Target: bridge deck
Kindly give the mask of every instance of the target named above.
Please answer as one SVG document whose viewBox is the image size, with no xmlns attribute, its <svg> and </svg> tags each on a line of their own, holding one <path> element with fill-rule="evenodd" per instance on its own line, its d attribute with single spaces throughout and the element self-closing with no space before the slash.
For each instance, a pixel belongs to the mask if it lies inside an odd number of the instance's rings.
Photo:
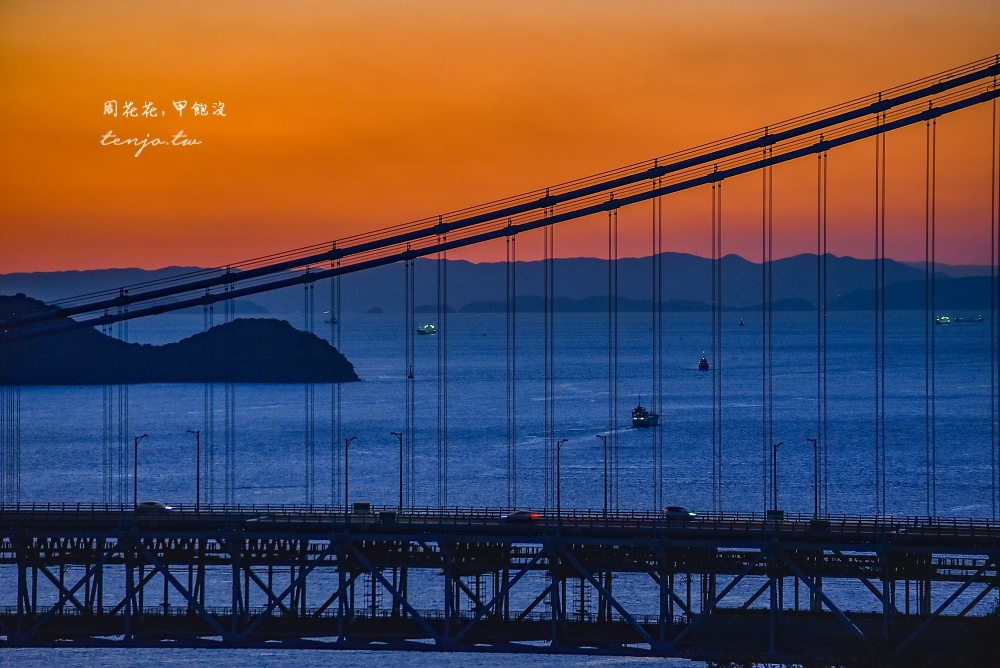
<svg viewBox="0 0 1000 668">
<path fill-rule="evenodd" d="M 464 509 L 346 514 L 333 509 L 286 506 L 179 508 L 163 513 L 142 513 L 85 505 L 0 507 L 0 606 L 0 632 L 6 645 L 81 645 L 357 647 L 522 652 L 580 652 L 791 661 L 930 656 L 941 647 L 977 648 L 998 638 L 996 617 L 980 617 L 997 582 L 1000 523 L 959 519 L 787 516 L 778 523 L 756 515 L 719 514 L 676 520 L 649 513 L 542 512 L 535 521 L 511 523 L 500 510 Z"/>
</svg>

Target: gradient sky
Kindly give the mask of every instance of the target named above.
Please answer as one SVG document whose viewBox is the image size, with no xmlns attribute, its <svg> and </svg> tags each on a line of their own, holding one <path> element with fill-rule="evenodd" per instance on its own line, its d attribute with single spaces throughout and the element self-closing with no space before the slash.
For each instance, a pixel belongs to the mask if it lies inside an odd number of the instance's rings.
<svg viewBox="0 0 1000 668">
<path fill-rule="evenodd" d="M 1000 52 L 1000 3 L 980 2 L 518 2 L 294 2 L 3 1 L 0 8 L 0 273 L 44 270 L 222 264 L 456 209 L 671 152 L 857 97 Z M 990 107 L 963 111 L 939 122 L 939 261 L 988 263 Z M 872 256 L 874 143 L 838 149 L 830 157 L 830 246 L 836 254 Z M 888 255 L 905 260 L 923 259 L 923 127 L 888 137 Z M 776 256 L 815 250 L 815 159 L 775 169 Z M 759 259 L 759 175 L 726 182 L 724 251 Z M 709 193 L 703 189 L 665 199 L 668 249 L 708 254 Z M 602 220 L 566 223 L 556 230 L 557 255 L 601 255 L 605 244 Z M 623 211 L 622 255 L 649 254 L 648 204 Z M 169 137 L 180 130 L 203 143 L 186 147 L 147 147 L 137 159 L 128 147 L 100 146 L 100 137 L 110 130 L 120 137 Z M 154 119 L 103 116 L 105 100 L 152 102 L 167 115 Z M 226 117 L 191 117 L 190 104 L 224 102 Z M 501 259 L 500 244 L 465 250 L 459 256 L 477 260 Z M 541 246 L 530 235 L 519 246 L 521 258 L 538 257 Z M 178 117 L 171 101 L 187 99 L 189 107 Z"/>
</svg>

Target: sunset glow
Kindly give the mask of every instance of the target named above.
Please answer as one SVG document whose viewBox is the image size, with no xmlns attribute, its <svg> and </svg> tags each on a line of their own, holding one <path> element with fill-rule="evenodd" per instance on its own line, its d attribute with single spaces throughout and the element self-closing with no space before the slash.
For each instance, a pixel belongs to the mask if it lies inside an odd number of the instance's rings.
<svg viewBox="0 0 1000 668">
<path fill-rule="evenodd" d="M 880 90 L 1000 51 L 1000 11 L 995 2 L 925 3 L 865 3 L 449 2 L 7 2 L 0 7 L 0 229 L 0 273 L 132 266 L 217 265 L 415 219 L 587 175 L 741 132 Z M 952 263 L 989 263 L 991 106 L 985 105 L 942 119 L 938 125 L 938 260 Z M 924 129 L 921 125 L 888 137 L 887 255 L 904 261 L 924 258 Z M 870 257 L 875 145 L 863 142 L 830 154 L 830 248 L 836 254 Z M 776 257 L 815 250 L 815 158 L 775 169 Z M 725 251 L 760 259 L 760 178 L 751 174 L 724 184 Z M 709 193 L 703 189 L 668 197 L 664 204 L 670 250 L 708 255 Z M 584 220 L 556 228 L 556 249 L 559 256 L 604 254 L 603 220 Z M 624 210 L 622 255 L 649 255 L 649 206 Z M 101 145 L 101 137 L 173 139 L 180 132 L 201 144 L 145 147 Z M 104 115 L 103 103 L 152 102 L 163 115 L 151 118 Z M 500 260 L 502 247 L 486 245 L 455 254 L 473 260 Z M 541 255 L 529 234 L 519 248 L 524 260 Z M 195 101 L 208 104 L 208 115 L 192 116 Z M 224 102 L 225 117 L 210 113 L 216 102 Z"/>
</svg>

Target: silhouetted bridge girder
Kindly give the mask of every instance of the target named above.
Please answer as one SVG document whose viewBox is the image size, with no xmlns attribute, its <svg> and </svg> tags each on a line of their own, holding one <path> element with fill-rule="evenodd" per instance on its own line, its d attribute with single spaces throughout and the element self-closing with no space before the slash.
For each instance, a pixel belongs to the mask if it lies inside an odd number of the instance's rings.
<svg viewBox="0 0 1000 668">
<path fill-rule="evenodd" d="M 83 327 L 91 327 L 239 298 L 373 268 L 502 238 L 634 204 L 825 151 L 984 103 L 1000 96 L 995 77 L 1000 76 L 1000 56 L 994 56 L 884 91 L 733 137 L 540 190 L 412 222 L 213 269 L 199 271 L 60 301 L 50 310 L 0 317 L 0 338 L 15 340 Z M 69 320 L 80 315 L 89 316 L 81 320 Z"/>
<path fill-rule="evenodd" d="M 1000 522 L 945 519 L 787 516 L 777 524 L 758 515 L 719 514 L 678 521 L 650 513 L 565 512 L 544 514 L 529 523 L 509 523 L 498 510 L 382 510 L 361 516 L 332 509 L 285 506 L 178 508 L 169 513 L 149 514 L 85 505 L 4 507 L 0 516 L 0 646 L 300 647 L 641 655 L 790 662 L 874 660 L 888 665 L 942 655 L 953 662 L 995 636 L 996 618 L 969 615 L 997 587 Z M 849 612 L 837 601 L 861 599 L 846 587 L 866 588 L 874 604 L 865 612 Z"/>
</svg>

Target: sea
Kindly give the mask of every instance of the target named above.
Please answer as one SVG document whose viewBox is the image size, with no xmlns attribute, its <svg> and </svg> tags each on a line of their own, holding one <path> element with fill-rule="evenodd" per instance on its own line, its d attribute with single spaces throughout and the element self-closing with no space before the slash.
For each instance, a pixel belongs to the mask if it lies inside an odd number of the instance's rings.
<svg viewBox="0 0 1000 668">
<path fill-rule="evenodd" d="M 923 312 L 886 312 L 885 373 L 886 513 L 988 519 L 997 515 L 991 401 L 991 321 L 928 325 Z M 720 370 L 722 381 L 722 496 L 715 501 L 727 512 L 760 512 L 765 508 L 763 458 L 771 456 L 763 426 L 763 331 L 760 311 L 723 313 L 721 359 L 711 359 L 711 321 L 709 313 L 665 313 L 662 330 L 663 471 L 662 505 L 683 505 L 698 513 L 712 510 L 712 374 L 697 370 L 703 354 Z M 505 314 L 449 313 L 437 336 L 415 337 L 415 504 L 438 505 L 438 349 L 447 336 L 448 506 L 508 507 L 507 327 Z M 341 348 L 363 380 L 341 385 L 343 437 L 357 436 L 350 449 L 350 500 L 390 506 L 398 504 L 398 432 L 405 428 L 405 321 L 401 313 L 344 314 L 340 323 Z M 554 432 L 561 446 L 562 509 L 601 509 L 604 502 L 604 436 L 609 432 L 609 325 L 606 313 L 556 313 L 554 328 Z M 834 515 L 876 512 L 876 333 L 874 312 L 831 312 L 827 317 L 828 513 Z M 103 387 L 25 387 L 21 389 L 21 502 L 103 502 Z M 235 385 L 235 502 L 242 504 L 306 504 L 307 390 L 303 385 Z M 773 442 L 778 442 L 778 505 L 788 513 L 814 512 L 814 449 L 810 441 L 818 433 L 818 326 L 816 312 L 773 313 Z M 0 661 L 27 665 L 238 665 L 317 665 L 335 660 L 345 666 L 547 666 L 648 664 L 648 659 L 593 657 L 531 657 L 498 655 L 293 651 L 0 649 Z M 186 430 L 199 430 L 208 451 L 204 385 L 199 384 L 129 386 L 127 437 L 148 434 L 138 447 L 138 497 L 175 505 L 195 502 L 195 438 Z M 652 313 L 618 314 L 618 403 L 612 410 L 619 427 L 619 487 L 611 503 L 621 510 L 655 510 L 654 431 L 630 428 L 630 412 L 639 402 L 650 408 L 654 384 Z M 516 314 L 517 508 L 544 507 L 543 314 Z M 343 503 L 333 488 L 332 387 L 316 385 L 315 398 L 316 504 Z M 129 323 L 130 341 L 162 345 L 204 330 L 202 315 L 167 314 Z M 214 389 L 214 448 L 204 454 L 202 502 L 224 502 L 224 393 L 221 384 Z M 616 590 L 641 613 L 657 611 L 647 582 L 616 582 Z M 848 609 L 873 610 L 880 604 L 860 583 L 831 589 Z M 933 451 L 928 450 L 927 331 L 933 335 Z M 0 596 L 10 601 L 11 575 L 0 568 Z M 332 326 L 317 318 L 316 334 L 330 340 Z M 305 327 L 303 314 L 269 315 Z M 992 594 L 976 609 L 979 613 L 997 604 Z M 657 665 L 694 666 L 687 661 L 654 661 Z M 418 315 L 418 324 L 436 321 L 433 315 Z M 977 312 L 947 314 L 973 320 Z"/>
</svg>

